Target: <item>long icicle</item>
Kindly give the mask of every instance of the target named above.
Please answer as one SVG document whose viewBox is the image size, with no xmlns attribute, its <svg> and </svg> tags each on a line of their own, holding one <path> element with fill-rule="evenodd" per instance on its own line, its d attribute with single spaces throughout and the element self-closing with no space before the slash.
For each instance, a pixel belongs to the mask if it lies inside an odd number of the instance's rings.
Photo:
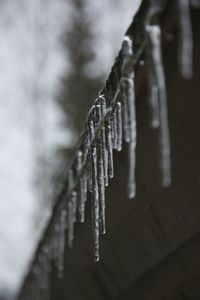
<svg viewBox="0 0 200 300">
<path fill-rule="evenodd" d="M 88 179 L 88 189 L 91 193 L 92 191 L 92 171 L 91 164 L 92 166 L 91 159 L 92 161 L 91 154 L 89 151 L 88 156 L 87 170 L 88 176 L 87 175 Z M 93 120 L 90 120 L 88 125 L 89 137 L 89 144 L 91 145 L 93 137 L 94 137 L 94 124 Z"/>
<path fill-rule="evenodd" d="M 105 229 L 105 182 L 106 184 L 105 177 L 105 173 L 107 173 L 107 169 L 105 170 L 107 162 L 107 161 L 105 161 L 105 153 L 106 155 L 106 160 L 107 160 L 107 152 L 105 142 L 105 127 L 103 126 L 100 130 L 100 131 L 96 139 L 97 158 L 97 177 L 98 187 L 99 207 L 99 220 L 100 230 L 101 234 L 105 234 L 106 230 Z M 96 106 L 96 110 L 97 124 L 100 124 L 101 120 L 105 113 L 105 104 L 104 99 L 99 97 Z"/>
<path fill-rule="evenodd" d="M 190 13 L 190 5 L 189 0 L 177 0 L 178 2 L 179 14 L 179 40 L 180 38 L 179 47 L 179 62 L 181 74 L 184 78 L 189 79 L 192 77 L 193 73 L 193 44 L 192 29 Z"/>
<path fill-rule="evenodd" d="M 131 77 L 126 79 L 125 82 L 127 97 L 128 107 L 129 117 L 130 143 L 128 144 L 129 158 L 129 167 L 128 186 L 128 196 L 130 199 L 135 197 L 136 193 L 136 181 L 135 177 L 136 159 L 136 122 L 135 103 L 134 82 L 134 75 L 132 72 L 132 79 Z"/>
<path fill-rule="evenodd" d="M 74 233 L 74 219 L 73 208 L 73 204 L 71 200 L 71 199 L 69 199 L 67 205 L 67 224 L 68 234 L 67 238 L 68 242 L 68 246 L 70 249 L 73 245 Z M 71 198 L 71 196 L 69 197 Z"/>
<path fill-rule="evenodd" d="M 108 153 L 106 147 L 106 136 L 105 127 L 103 124 L 103 127 L 101 129 L 101 134 L 102 151 L 103 164 L 103 168 L 104 180 L 105 186 L 108 186 L 109 182 L 108 181 Z"/>
<path fill-rule="evenodd" d="M 99 204 L 100 223 L 100 228 L 101 234 L 105 234 L 106 230 L 105 229 L 105 187 L 104 174 L 103 155 L 103 151 L 101 141 L 101 139 L 99 139 L 97 145 L 97 151 L 98 161 L 97 166 L 98 166 L 97 170 L 98 180 L 98 186 Z"/>
<path fill-rule="evenodd" d="M 59 241 L 59 245 L 56 246 L 59 247 L 58 260 L 58 277 L 61 278 L 63 277 L 64 265 L 64 258 L 65 242 L 65 238 L 66 220 L 66 209 L 62 209 L 60 214 L 60 218 Z"/>
<path fill-rule="evenodd" d="M 146 28 L 151 44 L 152 54 L 153 69 L 155 73 L 155 77 L 157 82 L 158 91 L 160 123 L 160 131 L 161 159 L 162 181 L 162 186 L 169 186 L 171 182 L 171 172 L 170 149 L 170 143 L 168 123 L 167 102 L 165 79 L 162 59 L 161 48 L 161 36 L 160 27 L 157 25 L 148 25 Z"/>
<path fill-rule="evenodd" d="M 77 203 L 77 200 L 76 200 L 74 209 L 76 210 L 76 206 L 77 206 L 78 203 L 79 221 L 82 223 L 84 222 L 84 218 L 85 204 L 85 194 L 84 190 L 85 178 L 85 171 L 80 175 L 79 180 L 79 202 Z M 76 163 L 76 167 L 77 173 L 81 172 L 83 165 L 82 166 L 83 160 L 82 162 L 83 156 L 83 152 L 80 150 L 77 151 Z M 75 222 L 76 220 L 76 212 L 75 213 Z"/>
<path fill-rule="evenodd" d="M 106 135 L 105 129 L 105 125 L 103 125 L 101 129 L 101 136 L 102 148 L 103 164 L 103 168 L 104 176 L 105 186 L 108 186 L 109 182 L 108 181 L 108 155 L 106 147 L 106 138 L 105 133 Z M 106 100 L 104 96 L 102 95 L 101 94 L 98 98 L 99 103 L 101 107 L 101 117 L 104 117 L 106 113 Z"/>
<path fill-rule="evenodd" d="M 125 36 L 122 46 L 123 63 L 122 64 L 122 72 L 123 76 L 122 81 L 122 92 L 124 97 L 123 102 L 127 101 L 128 124 L 128 131 L 130 135 L 129 150 L 129 165 L 128 188 L 128 197 L 131 198 L 135 197 L 136 191 L 135 171 L 136 163 L 136 122 L 135 101 L 134 78 L 134 73 L 131 67 L 131 61 L 133 54 L 132 47 L 132 43 L 131 39 L 127 36 Z"/>
<path fill-rule="evenodd" d="M 117 102 L 116 107 L 117 123 L 117 151 L 121 151 L 122 149 L 122 119 L 121 104 L 120 102 Z"/>
<path fill-rule="evenodd" d="M 72 196 L 73 180 L 73 171 L 71 168 L 68 172 L 68 191 L 67 208 L 67 224 L 68 234 L 67 238 L 68 242 L 68 247 L 70 247 L 71 248 L 73 244 L 74 234 L 74 209 L 72 200 Z"/>
<path fill-rule="evenodd" d="M 92 172 L 92 223 L 93 243 L 93 258 L 95 262 L 99 261 L 99 194 L 98 190 L 97 171 L 97 151 L 95 146 L 92 146 L 91 148 L 91 152 Z"/>
</svg>

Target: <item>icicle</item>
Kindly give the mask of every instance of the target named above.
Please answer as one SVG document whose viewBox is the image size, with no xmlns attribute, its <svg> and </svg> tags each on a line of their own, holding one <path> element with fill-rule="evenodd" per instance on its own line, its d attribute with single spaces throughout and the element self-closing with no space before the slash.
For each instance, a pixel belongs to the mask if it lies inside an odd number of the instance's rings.
<svg viewBox="0 0 200 300">
<path fill-rule="evenodd" d="M 103 117 L 105 116 L 106 112 L 106 100 L 104 96 L 102 95 L 101 94 L 98 98 L 98 100 L 101 106 L 101 113 Z"/>
<path fill-rule="evenodd" d="M 90 120 L 89 125 L 89 134 L 90 138 L 89 136 L 90 144 L 90 146 L 94 137 L 94 121 L 92 120 Z"/>
<path fill-rule="evenodd" d="M 115 149 L 116 151 L 117 147 L 117 143 L 118 139 L 117 132 L 118 134 L 117 129 L 117 117 L 116 108 L 114 108 L 112 116 L 112 123 L 113 139 L 113 149 Z"/>
<path fill-rule="evenodd" d="M 89 150 L 88 154 L 87 163 L 88 183 L 88 189 L 91 193 L 92 191 L 92 171 L 91 164 L 92 166 L 91 159 L 91 154 Z M 89 136 L 90 142 L 89 144 L 90 146 L 94 137 L 94 123 L 92 119 L 89 123 Z"/>
<path fill-rule="evenodd" d="M 112 178 L 113 178 L 114 174 L 113 159 L 113 152 L 112 135 L 112 131 L 111 122 L 109 118 L 107 128 L 107 144 L 108 160 L 108 169 L 109 177 Z"/>
<path fill-rule="evenodd" d="M 179 61 L 181 73 L 184 78 L 189 79 L 192 77 L 193 73 L 193 43 L 192 30 L 190 14 L 189 0 L 178 0 L 179 12 L 179 17 L 180 31 L 179 35 L 180 35 L 179 56 Z"/>
<path fill-rule="evenodd" d="M 136 120 L 135 105 L 134 82 L 134 74 L 132 70 L 132 55 L 133 57 L 132 48 L 132 41 L 127 35 L 124 39 L 122 46 L 122 53 L 123 57 L 122 68 L 123 79 L 122 84 L 122 88 L 124 99 L 125 104 L 127 100 L 127 116 L 125 116 L 125 121 L 127 122 L 125 129 L 125 135 L 128 142 L 130 136 L 129 147 L 129 165 L 128 188 L 128 197 L 131 198 L 135 197 L 136 191 L 135 173 L 136 157 L 135 151 L 136 149 Z"/>
<path fill-rule="evenodd" d="M 148 78 L 147 84 L 148 82 L 148 96 L 149 104 L 151 111 L 151 126 L 154 128 L 158 128 L 160 124 L 159 117 L 159 111 L 158 92 L 157 81 L 155 75 L 154 68 L 152 60 L 152 44 L 150 39 L 148 35 L 147 56 L 148 54 L 148 68 L 147 72 Z M 148 26 L 147 29 L 148 31 Z"/>
<path fill-rule="evenodd" d="M 64 265 L 64 256 L 65 242 L 65 238 L 66 220 L 66 210 L 64 209 L 63 208 L 60 214 L 60 220 L 59 237 L 59 244 L 57 246 L 59 250 L 58 251 L 58 275 L 61 279 L 63 277 Z"/>
<path fill-rule="evenodd" d="M 120 102 L 117 102 L 116 110 L 117 126 L 117 151 L 121 151 L 122 149 L 122 119 L 121 104 Z"/>
<path fill-rule="evenodd" d="M 102 145 L 102 151 L 103 165 L 103 169 L 105 186 L 108 186 L 108 156 L 106 148 L 106 142 L 105 131 L 105 127 L 103 124 L 100 130 L 100 137 Z M 106 101 L 104 96 L 102 95 L 100 95 L 97 100 L 97 102 L 96 106 L 98 110 L 97 114 L 98 118 L 98 124 L 100 121 L 105 116 L 106 112 Z"/>
<path fill-rule="evenodd" d="M 77 216 L 77 192 L 76 191 L 72 191 L 71 198 L 72 203 L 73 207 L 73 219 L 75 223 L 77 219 L 76 214 Z"/>
<path fill-rule="evenodd" d="M 128 113 L 129 117 L 128 121 L 129 127 L 130 137 L 130 141 L 128 145 L 129 157 L 129 167 L 128 186 L 128 197 L 131 198 L 135 197 L 136 191 L 135 173 L 136 159 L 136 152 L 135 154 L 136 148 L 136 120 L 135 105 L 134 84 L 133 78 L 127 78 L 125 80 L 124 78 L 124 83 L 126 91 L 128 108 Z M 133 77 L 133 73 L 132 76 Z"/>
<path fill-rule="evenodd" d="M 124 83 L 122 83 L 122 92 L 123 96 L 122 109 L 123 121 L 123 125 L 124 141 L 127 143 L 131 142 L 130 141 L 130 134 L 128 121 L 129 117 L 128 116 L 128 112 L 127 101 L 125 93 Z"/>
<path fill-rule="evenodd" d="M 73 245 L 74 233 L 74 209 L 71 197 L 71 194 L 70 197 L 69 201 L 68 199 L 67 208 L 67 221 L 68 237 L 68 247 L 70 247 L 70 249 Z"/>
<path fill-rule="evenodd" d="M 91 135 L 90 131 L 90 127 L 89 123 L 91 122 L 87 121 L 85 127 L 85 132 L 83 136 L 83 156 L 85 155 L 90 145 L 90 138 L 91 140 L 90 133 Z"/>
<path fill-rule="evenodd" d="M 67 211 L 67 220 L 68 238 L 68 247 L 72 247 L 73 240 L 74 236 L 74 226 L 75 218 L 76 200 L 74 196 L 74 191 L 72 191 L 73 187 L 73 171 L 71 168 L 68 172 L 68 192 Z"/>
<path fill-rule="evenodd" d="M 96 106 L 95 104 L 94 117 L 95 115 L 94 120 L 95 128 L 98 127 L 99 124 L 101 119 L 101 107 L 98 103 Z"/>
<path fill-rule="evenodd" d="M 80 194 L 79 209 L 78 207 L 79 213 L 79 220 L 82 224 L 85 220 L 85 204 L 87 197 L 87 179 L 86 170 L 84 170 L 82 175 L 81 176 L 79 180 L 80 182 Z"/>
<path fill-rule="evenodd" d="M 105 127 L 104 125 L 101 129 L 101 137 L 102 149 L 103 165 L 104 180 L 105 186 L 108 186 L 108 155 L 106 147 L 106 140 L 105 131 Z"/>
<path fill-rule="evenodd" d="M 69 194 L 72 189 L 73 187 L 73 180 L 74 174 L 73 176 L 73 171 L 71 168 L 68 172 L 68 192 Z"/>
<path fill-rule="evenodd" d="M 92 222 L 93 242 L 93 253 L 94 261 L 96 261 L 96 263 L 99 259 L 99 199 L 98 190 L 97 171 L 97 152 L 96 147 L 92 147 L 91 149 L 92 163 Z"/>
<path fill-rule="evenodd" d="M 148 25 L 146 29 L 150 39 L 152 46 L 152 59 L 158 90 L 159 107 L 160 125 L 160 129 L 161 135 L 160 139 L 161 149 L 161 160 L 162 178 L 162 182 L 163 186 L 169 186 L 171 181 L 171 174 L 170 149 L 169 130 L 168 126 L 167 107 L 167 100 L 165 82 L 164 72 L 163 67 L 161 51 L 161 46 L 160 35 L 161 35 L 159 26 L 155 25 Z"/>
<path fill-rule="evenodd" d="M 87 182 L 88 190 L 91 194 L 92 192 L 92 166 L 91 168 L 92 164 L 91 154 L 91 150 L 90 147 L 88 151 L 87 162 L 86 166 L 87 176 Z"/>
<path fill-rule="evenodd" d="M 105 183 L 104 176 L 103 151 L 101 138 L 97 140 L 97 155 L 98 159 L 97 163 L 98 169 L 97 167 L 98 185 L 99 204 L 100 220 L 100 229 L 102 234 L 105 234 Z"/>
<path fill-rule="evenodd" d="M 78 174 L 81 172 L 83 165 L 82 166 L 83 152 L 80 150 L 78 150 L 77 153 L 77 158 L 76 164 L 77 172 L 79 177 L 78 182 L 79 180 L 79 192 L 80 192 L 78 208 L 79 214 L 79 220 L 81 223 L 84 222 L 84 216 L 85 204 L 84 197 L 85 197 L 83 189 L 84 179 L 84 175 L 82 174 Z M 77 201 L 77 194 L 74 199 L 76 199 L 74 205 L 75 203 L 74 210 L 75 210 L 74 214 L 75 222 L 76 220 Z"/>
<path fill-rule="evenodd" d="M 125 36 L 122 45 L 122 59 L 123 57 L 122 64 L 122 78 L 121 87 L 123 99 L 122 104 L 123 123 L 124 141 L 128 143 L 131 141 L 130 122 L 129 123 L 130 116 L 128 99 L 127 98 L 126 83 L 123 78 L 127 78 L 130 77 L 130 73 L 132 73 L 132 66 L 130 66 L 130 62 L 132 58 L 133 55 L 132 50 L 132 42 L 129 36 Z"/>
<path fill-rule="evenodd" d="M 94 161 L 93 163 L 93 185 L 96 184 L 94 180 L 94 173 L 97 172 L 97 176 L 98 192 L 98 197 L 99 198 L 94 201 L 98 202 L 99 208 L 99 217 L 100 217 L 98 221 L 100 224 L 101 233 L 104 234 L 105 232 L 105 184 L 108 184 L 107 172 L 106 167 L 107 169 L 106 163 L 107 165 L 107 156 L 105 142 L 105 128 L 103 127 L 101 128 L 100 129 L 99 134 L 96 139 L 96 149 L 97 153 L 96 154 L 98 158 L 96 162 L 97 166 L 96 165 L 97 169 L 95 172 L 94 165 Z M 98 101 L 100 101 L 100 98 L 96 99 L 98 100 L 96 106 L 96 122 L 99 126 L 102 119 L 102 117 L 105 112 L 105 107 L 102 107 L 102 103 Z M 105 106 L 105 102 L 103 101 L 103 106 Z M 94 194 L 93 192 L 93 197 L 95 198 Z M 104 99 L 102 97 L 101 100 L 103 100 Z M 95 155 L 94 152 L 93 155 Z M 93 159 L 94 160 L 94 156 Z"/>
<path fill-rule="evenodd" d="M 77 172 L 80 172 L 82 167 L 82 158 L 83 154 L 81 150 L 78 150 L 77 153 L 77 159 L 76 157 L 77 161 L 76 162 L 76 166 Z"/>
</svg>

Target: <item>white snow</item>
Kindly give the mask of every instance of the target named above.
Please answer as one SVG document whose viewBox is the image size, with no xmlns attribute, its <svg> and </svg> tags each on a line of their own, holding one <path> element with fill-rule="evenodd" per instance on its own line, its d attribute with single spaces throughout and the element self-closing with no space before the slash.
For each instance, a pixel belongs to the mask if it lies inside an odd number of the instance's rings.
<svg viewBox="0 0 200 300">
<path fill-rule="evenodd" d="M 65 1 L 60 0 L 54 1 L 41 1 L 37 0 L 25 1 L 21 0 L 15 1 L 10 0 L 0 2 L 0 97 L 1 101 L 0 118 L 0 193 L 1 197 L 0 206 L 0 294 L 8 291 L 12 294 L 17 290 L 26 271 L 48 215 L 48 209 L 39 214 L 39 210 L 42 204 L 43 188 L 40 182 L 36 185 L 35 171 L 39 173 L 38 159 L 48 160 L 57 145 L 71 143 L 71 134 L 59 125 L 62 120 L 62 113 L 54 100 L 57 91 L 60 76 L 69 71 L 70 65 L 66 59 L 66 54 L 59 41 L 62 32 L 67 26 L 67 17 L 71 10 L 69 4 Z"/>
</svg>

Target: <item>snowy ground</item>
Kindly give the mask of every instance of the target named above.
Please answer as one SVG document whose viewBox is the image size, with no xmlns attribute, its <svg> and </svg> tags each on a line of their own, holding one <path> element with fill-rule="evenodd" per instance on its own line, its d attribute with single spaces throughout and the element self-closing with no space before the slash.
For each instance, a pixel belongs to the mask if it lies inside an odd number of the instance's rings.
<svg viewBox="0 0 200 300">
<path fill-rule="evenodd" d="M 70 63 L 67 59 L 67 54 L 61 43 L 63 34 L 70 30 L 71 21 L 75 14 L 72 0 L 17 0 L 2 0 L 0 4 L 0 97 L 1 101 L 0 118 L 0 139 L 1 143 L 0 158 L 0 193 L 1 197 L 0 206 L 0 294 L 7 293 L 8 289 L 12 295 L 17 291 L 27 271 L 39 238 L 50 213 L 51 207 L 43 204 L 44 199 L 50 192 L 48 184 L 49 170 L 54 167 L 49 165 L 54 159 L 54 152 L 57 146 L 62 145 L 68 146 L 72 141 L 72 133 L 62 127 L 62 113 L 55 100 L 61 76 L 70 72 Z M 85 67 L 86 76 L 106 77 L 118 51 L 125 31 L 132 18 L 133 14 L 138 7 L 140 1 L 125 0 L 121 1 L 109 0 L 98 1 L 86 0 L 86 13 L 89 19 L 93 24 L 93 40 L 91 46 L 95 54 L 94 60 Z"/>
</svg>

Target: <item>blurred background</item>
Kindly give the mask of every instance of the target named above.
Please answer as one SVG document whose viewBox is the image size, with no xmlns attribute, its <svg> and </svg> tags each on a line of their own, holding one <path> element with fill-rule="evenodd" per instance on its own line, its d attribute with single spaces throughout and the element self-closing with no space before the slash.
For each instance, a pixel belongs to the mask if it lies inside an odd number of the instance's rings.
<svg viewBox="0 0 200 300">
<path fill-rule="evenodd" d="M 120 47 L 123 36 L 134 15 L 140 4 L 140 0 L 125 0 L 121 1 L 109 0 L 94 1 L 87 0 L 0 0 L 0 97 L 1 101 L 0 118 L 0 193 L 1 197 L 0 204 L 0 294 L 12 295 L 17 291 L 27 271 L 37 245 L 49 217 L 64 177 L 88 111 L 107 76 Z"/>
</svg>

